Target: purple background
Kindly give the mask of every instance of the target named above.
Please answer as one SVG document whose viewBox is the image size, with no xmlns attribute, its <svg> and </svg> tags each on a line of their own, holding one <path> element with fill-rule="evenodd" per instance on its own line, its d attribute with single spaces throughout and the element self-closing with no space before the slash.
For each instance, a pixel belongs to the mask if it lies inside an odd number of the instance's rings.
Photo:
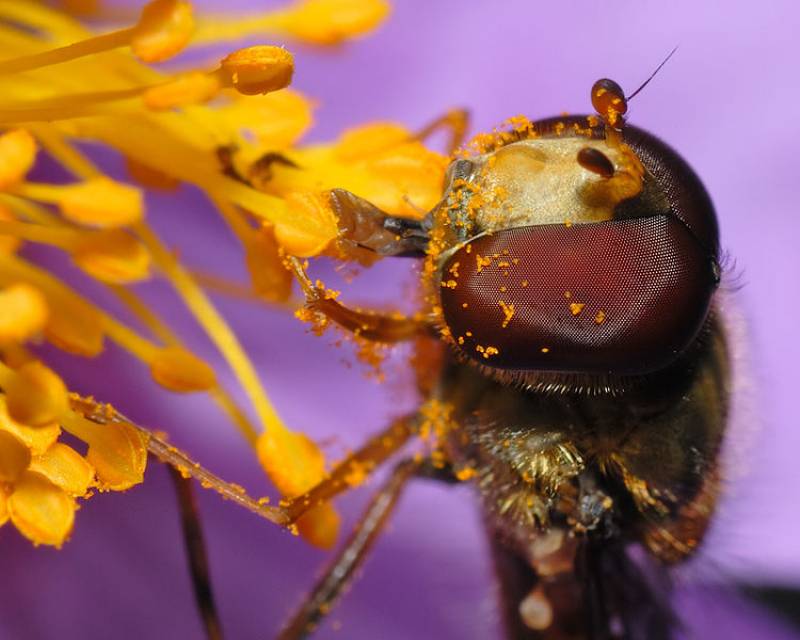
<svg viewBox="0 0 800 640">
<path fill-rule="evenodd" d="M 314 139 L 328 139 L 344 128 L 375 119 L 391 119 L 417 128 L 452 106 L 471 108 L 476 132 L 520 112 L 533 117 L 588 110 L 588 89 L 597 77 L 611 76 L 630 92 L 677 43 L 681 49 L 632 105 L 629 120 L 663 137 L 691 162 L 705 182 L 717 206 L 724 245 L 744 286 L 732 296 L 746 324 L 747 363 L 740 370 L 736 412 L 729 439 L 731 481 L 702 559 L 687 573 L 680 601 L 688 621 L 688 638 L 791 638 L 784 628 L 726 597 L 710 595 L 697 584 L 737 580 L 797 584 L 800 570 L 796 411 L 795 368 L 800 360 L 795 331 L 799 310 L 796 187 L 799 89 L 796 79 L 798 10 L 793 2 L 728 3 L 671 2 L 559 3 L 398 0 L 392 19 L 376 35 L 330 53 L 296 47 L 296 87 L 320 99 Z M 34 549 L 8 525 L 0 533 L 0 638 L 201 638 L 183 554 L 173 493 L 164 468 L 152 463 L 145 484 L 124 495 L 97 495 L 79 512 L 74 535 L 64 550 Z M 359 580 L 317 635 L 322 638 L 496 637 L 497 623 L 486 548 L 470 489 L 443 488 L 420 482 L 411 487 Z M 266 386 L 287 423 L 320 438 L 336 438 L 332 453 L 354 446 L 414 401 L 401 381 L 379 386 L 365 379 L 349 351 L 312 336 L 287 315 L 244 303 L 218 300 L 261 370 Z M 228 638 L 270 637 L 313 580 L 326 555 L 204 491 L 200 498 L 219 608 Z M 141 366 L 111 347 L 99 360 L 89 363 L 54 354 L 73 388 L 112 402 L 140 422 L 163 429 L 212 470 L 260 495 L 270 490 L 251 453 L 207 398 L 168 396 L 157 389 Z M 178 196 L 151 196 L 150 219 L 191 265 L 243 278 L 237 245 L 197 192 L 185 188 Z M 345 299 L 392 301 L 413 282 L 389 263 L 363 274 L 345 290 Z M 200 354 L 219 364 L 212 348 L 161 283 L 141 287 L 142 293 L 182 324 L 183 335 Z M 364 488 L 339 501 L 348 526 L 369 494 Z M 241 2 L 215 3 L 219 7 L 248 6 Z M 107 165 L 116 172 L 120 164 L 112 156 Z"/>
</svg>

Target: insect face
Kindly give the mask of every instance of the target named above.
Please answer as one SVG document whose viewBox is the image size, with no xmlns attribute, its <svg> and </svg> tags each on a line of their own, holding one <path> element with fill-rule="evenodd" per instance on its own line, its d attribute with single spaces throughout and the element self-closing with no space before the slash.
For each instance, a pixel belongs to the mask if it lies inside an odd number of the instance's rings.
<svg viewBox="0 0 800 640">
<path fill-rule="evenodd" d="M 433 215 L 432 238 L 443 238 L 443 249 L 438 257 L 441 308 L 445 326 L 462 354 L 490 368 L 518 371 L 542 371 L 629 376 L 649 373 L 669 366 L 690 348 L 707 318 L 718 277 L 716 220 L 713 208 L 699 180 L 675 152 L 646 132 L 621 125 L 626 103 L 609 102 L 610 91 L 602 86 L 605 98 L 594 100 L 597 108 L 609 109 L 621 131 L 609 125 L 609 118 L 577 117 L 517 125 L 513 133 L 470 161 L 458 160 L 451 168 L 448 191 L 440 208 Z"/>
</svg>

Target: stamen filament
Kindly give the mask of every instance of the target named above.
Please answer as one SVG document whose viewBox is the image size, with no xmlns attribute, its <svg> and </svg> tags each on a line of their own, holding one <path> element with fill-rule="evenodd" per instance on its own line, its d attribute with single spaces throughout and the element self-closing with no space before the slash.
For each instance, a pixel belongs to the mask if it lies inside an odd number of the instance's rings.
<svg viewBox="0 0 800 640">
<path fill-rule="evenodd" d="M 280 432 L 287 431 L 271 404 L 259 380 L 254 367 L 235 335 L 202 290 L 189 274 L 161 242 L 148 226 L 139 222 L 135 227 L 137 233 L 177 291 L 234 371 L 248 396 L 265 429 Z"/>
<path fill-rule="evenodd" d="M 34 54 L 27 55 L 4 61 L 0 61 L 0 76 L 23 72 L 66 62 L 101 52 L 127 46 L 130 42 L 135 30 L 134 26 L 106 34 L 96 36 L 65 46 Z"/>
<path fill-rule="evenodd" d="M 4 221 L 0 220 L 0 235 L 7 235 L 34 242 L 52 245 L 67 250 L 73 247 L 81 235 L 79 231 L 64 227 L 54 227 L 37 224 L 31 224 L 16 222 Z"/>
<path fill-rule="evenodd" d="M 47 298 L 55 303 L 56 310 L 61 305 L 80 309 L 99 318 L 108 337 L 143 362 L 149 363 L 158 352 L 158 347 L 112 316 L 87 301 L 49 273 L 16 256 L 0 254 L 0 283 L 6 284 L 22 280 L 33 284 L 43 292 Z"/>
<path fill-rule="evenodd" d="M 56 128 L 48 124 L 36 124 L 28 127 L 42 145 L 55 159 L 72 173 L 76 178 L 88 179 L 100 176 L 101 172 L 91 161 L 64 138 Z"/>
<path fill-rule="evenodd" d="M 172 330 L 158 315 L 142 302 L 136 294 L 125 287 L 114 285 L 108 285 L 109 289 L 123 302 L 162 343 L 169 346 L 183 346 L 180 340 Z M 208 391 L 210 395 L 235 424 L 244 438 L 252 446 L 254 447 L 259 434 L 249 418 L 225 389 L 219 385 Z"/>
</svg>

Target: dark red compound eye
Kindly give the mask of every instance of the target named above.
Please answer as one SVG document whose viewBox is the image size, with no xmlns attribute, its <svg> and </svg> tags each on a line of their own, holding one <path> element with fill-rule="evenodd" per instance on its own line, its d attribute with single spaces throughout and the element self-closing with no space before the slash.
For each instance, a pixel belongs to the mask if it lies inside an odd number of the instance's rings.
<svg viewBox="0 0 800 640">
<path fill-rule="evenodd" d="M 673 215 L 658 215 L 579 225 L 544 225 L 514 228 L 479 237 L 455 252 L 443 267 L 441 299 L 445 321 L 462 352 L 488 366 L 504 369 L 599 373 L 634 375 L 655 371 L 673 362 L 695 339 L 705 320 L 717 282 L 716 261 L 682 220 Z"/>
</svg>

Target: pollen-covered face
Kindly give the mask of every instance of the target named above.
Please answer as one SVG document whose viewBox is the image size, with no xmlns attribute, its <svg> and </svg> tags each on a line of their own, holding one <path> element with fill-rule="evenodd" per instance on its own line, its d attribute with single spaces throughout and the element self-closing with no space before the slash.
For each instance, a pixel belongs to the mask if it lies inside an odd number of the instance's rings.
<svg viewBox="0 0 800 640">
<path fill-rule="evenodd" d="M 669 365 L 691 346 L 704 322 L 718 280 L 716 220 L 703 186 L 682 159 L 655 138 L 630 126 L 622 132 L 593 128 L 587 119 L 573 118 L 564 123 L 532 125 L 533 135 L 452 166 L 445 200 L 433 217 L 432 237 L 442 238 L 439 257 L 440 295 L 444 322 L 460 352 L 481 364 L 497 369 L 623 375 L 648 373 Z"/>
<path fill-rule="evenodd" d="M 473 160 L 469 181 L 474 190 L 474 196 L 484 201 L 474 212 L 475 231 L 482 232 L 538 224 L 561 224 L 596 222 L 613 219 L 616 204 L 641 192 L 643 168 L 635 154 L 625 145 L 612 145 L 608 141 L 573 137 L 523 139 Z M 610 175 L 605 176 L 579 164 L 579 155 L 598 158 Z"/>
</svg>

